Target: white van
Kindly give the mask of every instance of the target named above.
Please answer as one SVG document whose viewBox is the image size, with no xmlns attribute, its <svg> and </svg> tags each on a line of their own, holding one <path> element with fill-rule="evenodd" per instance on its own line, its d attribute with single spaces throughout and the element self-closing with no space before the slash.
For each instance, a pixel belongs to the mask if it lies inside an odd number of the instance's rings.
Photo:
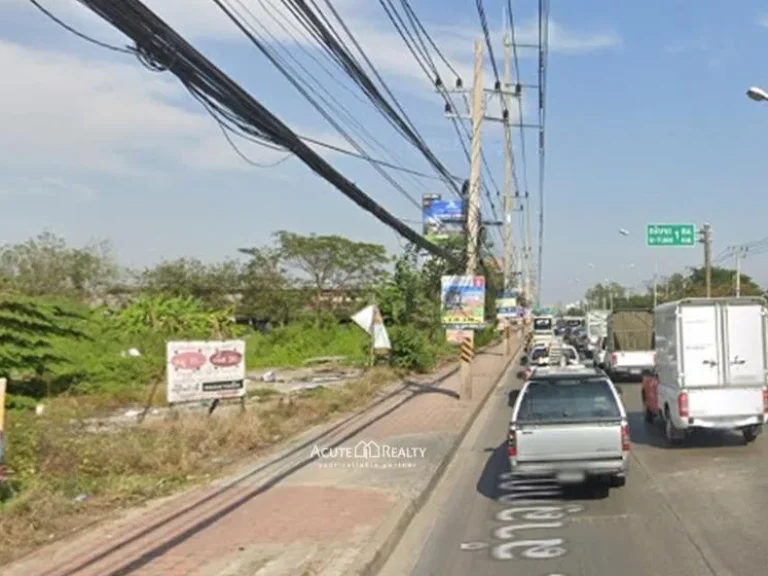
<svg viewBox="0 0 768 576">
<path fill-rule="evenodd" d="M 646 421 L 651 422 L 657 417 L 664 422 L 667 440 L 673 444 L 684 438 L 691 429 L 700 428 L 742 431 L 746 443 L 753 441 L 763 430 L 768 410 L 766 347 L 766 303 L 760 298 L 725 298 L 701 299 L 695 298 L 659 305 L 655 310 L 655 339 L 656 365 L 653 371 L 645 374 L 642 392 Z"/>
</svg>

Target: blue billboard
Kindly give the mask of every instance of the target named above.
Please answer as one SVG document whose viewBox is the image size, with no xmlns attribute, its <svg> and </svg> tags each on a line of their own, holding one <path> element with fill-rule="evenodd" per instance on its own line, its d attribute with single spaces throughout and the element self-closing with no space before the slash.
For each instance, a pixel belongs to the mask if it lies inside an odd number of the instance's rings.
<svg viewBox="0 0 768 576">
<path fill-rule="evenodd" d="M 422 211 L 423 233 L 426 238 L 431 241 L 444 239 L 464 233 L 464 223 L 463 202 L 459 200 L 446 200 L 433 196 L 425 196 L 422 200 Z"/>
</svg>

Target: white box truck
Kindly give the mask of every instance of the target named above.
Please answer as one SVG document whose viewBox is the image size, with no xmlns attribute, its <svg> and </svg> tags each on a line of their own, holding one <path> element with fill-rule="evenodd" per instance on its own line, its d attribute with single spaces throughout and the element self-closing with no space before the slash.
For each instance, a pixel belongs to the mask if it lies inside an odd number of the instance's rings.
<svg viewBox="0 0 768 576">
<path fill-rule="evenodd" d="M 703 299 L 695 298 L 659 305 L 655 310 L 655 337 L 656 367 L 644 375 L 642 393 L 646 421 L 651 422 L 657 418 L 664 423 L 666 439 L 670 444 L 678 443 L 693 429 L 700 428 L 741 431 L 747 444 L 762 432 L 768 411 L 766 348 L 766 303 L 761 298 L 725 298 Z"/>
</svg>

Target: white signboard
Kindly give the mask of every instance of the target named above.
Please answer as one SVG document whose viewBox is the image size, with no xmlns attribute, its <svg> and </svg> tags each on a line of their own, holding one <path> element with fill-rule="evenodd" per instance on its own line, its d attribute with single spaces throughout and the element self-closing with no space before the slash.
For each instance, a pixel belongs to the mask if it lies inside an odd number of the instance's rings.
<svg viewBox="0 0 768 576">
<path fill-rule="evenodd" d="M 166 362 L 167 380 L 167 400 L 170 404 L 193 401 L 243 397 L 246 393 L 245 386 L 245 343 L 242 339 L 228 341 L 202 341 L 168 342 Z"/>
</svg>

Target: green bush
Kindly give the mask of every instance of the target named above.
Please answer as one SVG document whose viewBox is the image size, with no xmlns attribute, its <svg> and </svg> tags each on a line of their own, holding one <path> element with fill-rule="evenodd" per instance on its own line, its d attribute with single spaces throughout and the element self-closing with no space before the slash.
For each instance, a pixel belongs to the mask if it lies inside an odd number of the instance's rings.
<svg viewBox="0 0 768 576">
<path fill-rule="evenodd" d="M 437 347 L 421 332 L 409 325 L 395 326 L 388 329 L 392 348 L 392 361 L 394 366 L 401 369 L 423 373 L 429 371 L 435 364 L 437 360 Z"/>
</svg>

